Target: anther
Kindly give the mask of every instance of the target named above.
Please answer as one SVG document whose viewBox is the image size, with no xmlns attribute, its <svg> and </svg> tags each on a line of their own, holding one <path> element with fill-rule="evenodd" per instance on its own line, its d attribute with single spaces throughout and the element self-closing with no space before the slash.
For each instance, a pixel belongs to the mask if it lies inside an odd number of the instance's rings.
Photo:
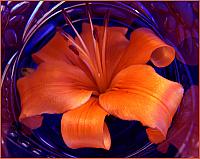
<svg viewBox="0 0 200 159">
<path fill-rule="evenodd" d="M 72 52 L 76 55 L 79 56 L 79 52 L 78 51 L 74 45 L 69 45 L 69 49 L 73 51 Z"/>
</svg>

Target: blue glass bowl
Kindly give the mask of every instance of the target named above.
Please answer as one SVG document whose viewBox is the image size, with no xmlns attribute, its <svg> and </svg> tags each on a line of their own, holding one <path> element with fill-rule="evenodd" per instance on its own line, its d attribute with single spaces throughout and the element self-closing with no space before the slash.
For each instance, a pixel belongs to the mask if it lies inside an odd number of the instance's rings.
<svg viewBox="0 0 200 159">
<path fill-rule="evenodd" d="M 33 20 L 36 15 L 34 12 L 38 12 L 42 5 L 48 3 L 38 2 L 38 4 L 33 3 L 33 11 L 27 23 L 20 35 L 21 42 L 18 42 L 15 49 L 15 45 L 7 46 L 17 51 L 12 54 L 6 54 L 4 58 L 3 65 L 4 72 L 2 76 L 2 123 L 2 128 L 3 136 L 2 140 L 4 157 L 169 157 L 180 156 L 180 151 L 176 149 L 172 144 L 165 155 L 155 149 L 158 145 L 150 143 L 147 137 L 144 127 L 138 121 L 124 121 L 112 116 L 106 117 L 106 122 L 110 131 L 112 142 L 111 148 L 109 151 L 101 149 L 88 148 L 72 149 L 68 148 L 64 143 L 61 136 L 60 127 L 60 121 L 63 114 L 43 114 L 44 119 L 41 127 L 35 130 L 31 130 L 18 122 L 18 117 L 20 113 L 20 101 L 16 86 L 16 82 L 21 76 L 21 69 L 27 67 L 36 68 L 37 66 L 32 60 L 31 55 L 43 47 L 54 35 L 57 27 L 61 27 L 70 35 L 75 36 L 74 32 L 65 22 L 61 13 L 63 7 L 69 15 L 76 29 L 81 33 L 81 24 L 89 21 L 86 12 L 86 2 L 63 2 L 57 3 L 53 2 L 48 4 L 49 10 L 45 11 L 39 19 Z M 181 83 L 186 91 L 192 84 L 198 84 L 197 66 L 191 66 L 184 64 L 185 59 L 181 53 L 179 47 L 174 43 L 172 39 L 165 38 L 163 34 L 163 29 L 155 19 L 150 12 L 149 4 L 137 2 L 91 2 L 91 6 L 94 24 L 103 25 L 103 18 L 108 8 L 111 12 L 111 16 L 109 26 L 123 26 L 129 28 L 126 37 L 129 38 L 132 31 L 139 27 L 147 27 L 151 29 L 162 39 L 167 43 L 175 47 L 179 60 L 175 59 L 173 63 L 164 68 L 157 68 L 150 63 L 160 75 L 168 79 Z M 14 43 L 13 39 L 12 27 L 4 30 L 4 34 L 7 33 L 12 39 L 5 38 L 4 42 L 10 41 Z M 174 118 L 175 121 L 179 113 L 179 109 Z M 4 10 L 10 4 L 6 3 Z M 26 3 L 20 9 L 26 8 Z M 14 4 L 11 10 L 19 4 Z M 16 147 L 13 151 L 13 145 Z M 8 13 L 11 15 L 15 13 Z M 30 1 L 28 7 L 30 7 Z"/>
</svg>

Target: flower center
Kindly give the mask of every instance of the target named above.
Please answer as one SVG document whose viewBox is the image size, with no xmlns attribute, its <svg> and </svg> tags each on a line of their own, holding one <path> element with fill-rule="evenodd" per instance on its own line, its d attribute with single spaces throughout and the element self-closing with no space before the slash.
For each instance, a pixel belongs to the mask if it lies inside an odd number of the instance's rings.
<svg viewBox="0 0 200 159">
<path fill-rule="evenodd" d="M 107 73 L 106 68 L 106 53 L 107 29 L 109 18 L 109 13 L 108 11 L 105 15 L 104 22 L 104 29 L 102 42 L 101 46 L 101 50 L 100 48 L 99 35 L 98 31 L 93 25 L 91 17 L 90 9 L 87 10 L 87 11 L 90 24 L 90 29 L 94 51 L 95 52 L 89 52 L 87 46 L 78 32 L 73 25 L 69 17 L 65 11 L 63 9 L 63 14 L 66 21 L 72 28 L 76 34 L 81 44 L 81 46 L 80 46 L 75 42 L 73 38 L 69 37 L 71 36 L 64 32 L 63 31 L 64 36 L 74 45 L 70 45 L 69 47 L 73 52 L 76 55 L 85 63 L 91 74 L 91 75 L 95 82 L 97 86 L 97 92 L 99 93 L 95 93 L 96 95 L 105 92 L 108 87 L 109 82 Z M 86 42 L 90 43 L 90 40 Z M 92 56 L 95 55 L 94 57 Z"/>
</svg>

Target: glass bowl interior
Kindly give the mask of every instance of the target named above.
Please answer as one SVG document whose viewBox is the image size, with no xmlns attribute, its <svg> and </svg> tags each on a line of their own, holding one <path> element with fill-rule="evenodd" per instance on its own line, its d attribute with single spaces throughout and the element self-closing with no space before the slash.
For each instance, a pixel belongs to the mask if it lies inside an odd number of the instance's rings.
<svg viewBox="0 0 200 159">
<path fill-rule="evenodd" d="M 159 153 L 156 149 L 157 145 L 150 143 L 145 132 L 145 128 L 138 121 L 124 121 L 112 116 L 106 117 L 106 122 L 110 131 L 112 143 L 111 148 L 109 151 L 101 149 L 88 148 L 72 149 L 68 148 L 64 143 L 61 136 L 60 127 L 60 121 L 63 114 L 43 114 L 44 118 L 42 126 L 36 130 L 31 130 L 18 122 L 18 117 L 20 113 L 20 102 L 19 95 L 17 91 L 16 82 L 22 76 L 21 72 L 22 68 L 37 68 L 37 64 L 32 60 L 31 55 L 36 52 L 48 43 L 48 42 L 54 35 L 58 27 L 62 27 L 64 31 L 75 37 L 75 33 L 69 25 L 67 25 L 61 13 L 61 8 L 65 8 L 65 10 L 69 15 L 73 24 L 80 34 L 82 28 L 81 27 L 83 22 L 88 22 L 88 18 L 86 10 L 86 3 L 70 3 L 68 4 L 64 4 L 58 8 L 34 27 L 27 35 L 25 39 L 25 42 L 19 54 L 16 55 L 11 63 L 10 67 L 11 73 L 6 75 L 11 79 L 12 89 L 13 92 L 12 97 L 7 97 L 13 101 L 12 106 L 12 111 L 11 115 L 14 116 L 14 127 L 9 131 L 11 135 L 9 137 L 13 140 L 17 140 L 16 144 L 28 150 L 30 150 L 37 155 L 43 157 L 101 157 L 150 157 Z M 103 25 L 104 16 L 108 9 L 110 12 L 110 17 L 109 26 L 121 26 L 129 28 L 126 37 L 129 39 L 131 32 L 138 27 L 147 27 L 151 29 L 162 39 L 169 43 L 170 42 L 163 38 L 160 33 L 153 20 L 144 14 L 133 8 L 120 2 L 112 2 L 108 3 L 98 2 L 91 3 L 92 20 L 95 25 Z M 192 82 L 191 80 L 190 73 L 187 66 L 181 64 L 175 59 L 173 63 L 164 68 L 158 68 L 154 66 L 149 62 L 148 64 L 153 66 L 157 73 L 170 80 L 180 82 L 186 90 Z M 188 79 L 187 83 L 180 78 L 180 73 L 185 71 Z M 177 150 L 175 148 L 170 151 L 172 157 L 176 154 Z M 179 109 L 176 114 L 176 117 L 179 113 Z"/>
</svg>

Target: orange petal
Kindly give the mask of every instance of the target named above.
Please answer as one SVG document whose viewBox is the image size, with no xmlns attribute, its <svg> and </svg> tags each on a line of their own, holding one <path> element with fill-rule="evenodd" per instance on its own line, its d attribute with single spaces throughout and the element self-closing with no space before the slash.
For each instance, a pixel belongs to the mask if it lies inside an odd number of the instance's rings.
<svg viewBox="0 0 200 159">
<path fill-rule="evenodd" d="M 99 107 L 98 99 L 92 98 L 87 102 L 80 107 L 70 111 L 64 113 L 61 121 L 61 131 L 63 139 L 67 146 L 74 149 L 77 148 L 89 147 L 96 148 L 103 148 L 107 150 L 109 150 L 111 143 L 110 135 L 106 123 L 104 122 L 105 116 L 108 114 L 103 109 Z"/>
<path fill-rule="evenodd" d="M 25 77 L 21 78 L 17 81 L 17 86 L 20 94 L 22 111 L 21 110 L 20 120 L 22 121 L 24 118 L 39 115 L 43 113 L 62 113 L 66 111 L 77 107 L 85 103 L 91 96 L 92 92 L 95 88 L 95 86 L 90 79 L 86 76 L 84 72 L 79 69 L 79 68 L 61 61 L 59 62 L 43 63 L 39 65 L 36 71 L 29 75 Z"/>
<path fill-rule="evenodd" d="M 140 121 L 144 125 L 152 128 L 147 130 L 148 135 L 151 142 L 156 143 L 163 141 L 165 139 L 167 131 L 171 123 L 174 114 L 182 98 L 183 93 L 183 89 L 181 85 L 175 82 L 170 81 L 160 76 L 155 72 L 153 68 L 147 65 L 133 65 L 123 70 L 116 75 L 112 82 L 109 90 L 105 93 L 101 95 L 99 101 L 101 106 L 108 112 L 113 115 L 125 120 L 136 120 Z"/>
<path fill-rule="evenodd" d="M 41 115 L 37 115 L 35 116 L 34 116 L 22 119 L 21 122 L 28 127 L 32 129 L 34 129 L 38 128 L 42 125 L 43 117 Z"/>
<path fill-rule="evenodd" d="M 144 64 L 151 60 L 155 66 L 160 67 L 164 67 L 168 65 L 174 60 L 175 56 L 175 52 L 174 48 L 168 45 L 157 36 L 150 29 L 144 28 L 140 28 L 135 30 L 131 33 L 131 35 L 130 42 L 128 47 L 127 48 L 126 52 L 122 58 L 118 70 L 120 70 L 120 66 L 124 68 L 134 64 Z"/>
<path fill-rule="evenodd" d="M 67 41 L 65 37 L 62 36 L 60 32 L 56 32 L 56 33 L 52 39 L 41 49 L 36 53 L 32 55 L 33 60 L 37 63 L 45 62 L 60 61 L 64 61 L 68 63 L 68 64 L 72 64 L 80 67 L 82 64 L 79 57 L 68 47 L 71 45 L 73 45 L 68 41 Z"/>
<path fill-rule="evenodd" d="M 157 147 L 159 151 L 163 152 L 161 153 L 166 153 L 170 144 L 174 145 L 178 150 L 183 149 L 180 152 L 181 157 L 190 157 L 188 156 L 198 157 L 198 150 L 199 134 L 198 129 L 199 131 L 199 86 L 195 85 L 192 85 L 184 94 L 183 99 L 180 105 L 180 108 L 177 114 L 176 114 L 174 122 L 167 135 L 167 139 Z"/>
<path fill-rule="evenodd" d="M 36 53 L 32 55 L 33 60 L 38 64 L 42 63 L 43 62 L 50 62 L 59 61 L 63 61 L 69 64 L 71 64 L 77 66 L 81 69 L 92 79 L 91 74 L 89 70 L 85 64 L 80 60 L 79 56 L 75 54 L 73 50 L 69 48 L 72 46 L 72 42 L 71 44 L 70 41 L 66 40 L 66 39 L 60 32 L 56 32 L 56 33 L 52 39 L 40 50 Z"/>
<path fill-rule="evenodd" d="M 71 51 L 68 49 L 67 48 L 67 42 L 62 35 L 58 32 L 56 32 L 56 33 L 52 39 L 41 49 L 36 53 L 32 55 L 33 60 L 38 64 L 45 61 L 53 61 L 57 60 L 61 61 L 65 61 L 69 63 L 69 59 L 68 61 L 66 54 L 67 56 L 67 51 Z"/>
</svg>

